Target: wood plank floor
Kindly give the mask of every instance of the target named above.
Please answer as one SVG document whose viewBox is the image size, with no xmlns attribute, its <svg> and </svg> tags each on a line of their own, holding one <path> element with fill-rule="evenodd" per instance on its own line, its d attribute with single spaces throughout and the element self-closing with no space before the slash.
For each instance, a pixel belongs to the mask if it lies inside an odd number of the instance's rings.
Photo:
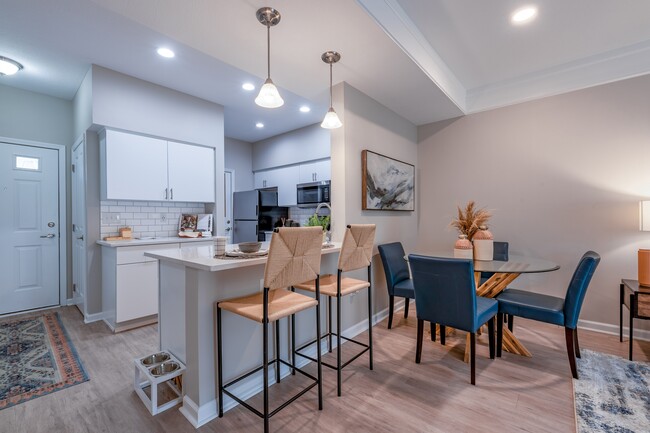
<svg viewBox="0 0 650 433">
<path fill-rule="evenodd" d="M 448 337 L 447 346 L 425 340 L 421 365 L 414 364 L 416 320 L 412 317 L 405 321 L 397 311 L 393 330 L 386 330 L 386 320 L 374 327 L 375 353 L 375 370 L 367 369 L 367 354 L 361 357 L 343 371 L 343 397 L 336 397 L 336 372 L 324 367 L 324 411 L 318 412 L 316 392 L 311 391 L 271 419 L 271 430 L 278 432 L 539 432 L 559 433 L 575 431 L 572 384 L 564 343 L 564 331 L 560 327 L 518 319 L 514 331 L 534 356 L 525 358 L 505 353 L 502 359 L 489 360 L 485 336 L 479 339 L 477 355 L 477 386 L 469 385 L 469 366 L 462 362 L 465 343 L 465 333 Z M 133 359 L 157 349 L 157 331 L 154 325 L 114 335 L 101 323 L 84 325 L 80 314 L 73 306 L 58 310 L 91 380 L 85 383 L 0 411 L 0 432 L 139 432 L 192 432 L 196 431 L 176 408 L 152 418 L 133 390 Z M 236 408 L 199 429 L 199 432 L 245 432 L 262 431 L 261 420 L 244 409 Z M 627 357 L 627 341 L 619 344 L 618 337 L 583 331 L 580 335 L 581 348 Z M 635 360 L 650 360 L 650 342 L 637 342 Z M 271 402 L 278 391 L 291 388 L 296 378 L 272 387 Z"/>
</svg>

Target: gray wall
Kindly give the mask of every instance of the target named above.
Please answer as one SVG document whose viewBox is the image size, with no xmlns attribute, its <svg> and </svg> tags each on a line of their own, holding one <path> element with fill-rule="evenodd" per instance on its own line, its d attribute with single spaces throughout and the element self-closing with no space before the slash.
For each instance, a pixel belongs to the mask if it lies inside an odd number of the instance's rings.
<svg viewBox="0 0 650 433">
<path fill-rule="evenodd" d="M 234 186 L 233 191 L 244 191 L 253 189 L 254 185 L 252 167 L 252 163 L 253 147 L 252 143 L 226 137 L 224 146 L 225 168 L 231 169 L 235 171 Z"/>
<path fill-rule="evenodd" d="M 7 86 L 0 85 L 0 136 L 43 142 L 53 144 L 61 144 L 70 147 L 74 139 L 72 128 L 72 105 L 71 101 Z"/>
<path fill-rule="evenodd" d="M 376 232 L 375 245 L 396 241 L 401 241 L 407 251 L 415 247 L 417 240 L 417 222 L 418 208 L 413 212 L 383 211 L 361 211 L 361 150 L 368 149 L 418 166 L 417 155 L 417 127 L 379 103 L 346 83 L 341 83 L 334 88 L 334 107 L 343 123 L 342 127 L 332 131 L 332 225 L 334 240 L 341 241 L 347 224 L 360 223 L 373 223 L 377 225 Z M 387 308 L 388 299 L 383 268 L 375 246 L 373 265 L 373 311 L 378 314 Z M 344 301 L 343 328 L 362 322 L 367 316 L 367 303 L 366 292 Z M 362 270 L 349 274 L 358 278 L 367 278 L 366 270 Z M 399 321 L 397 314 L 394 318 Z"/>
<path fill-rule="evenodd" d="M 279 166 L 295 164 L 307 161 L 330 158 L 330 131 L 320 127 L 319 123 L 302 128 L 298 129 L 263 140 L 254 143 L 253 148 L 253 171 L 261 170 Z"/>
<path fill-rule="evenodd" d="M 650 99 L 650 75 L 419 127 L 419 248 L 451 249 L 457 234 L 448 227 L 458 206 L 472 200 L 494 212 L 490 227 L 497 240 L 509 241 L 511 252 L 550 259 L 562 265 L 559 272 L 519 277 L 514 286 L 564 297 L 568 282 L 581 255 L 590 248 L 601 254 L 602 260 L 589 289 L 581 315 L 582 325 L 618 333 L 619 282 L 621 278 L 637 278 L 637 249 L 650 247 L 650 234 L 638 231 L 638 201 L 650 196 Z M 647 322 L 639 325 L 649 329 Z"/>
</svg>

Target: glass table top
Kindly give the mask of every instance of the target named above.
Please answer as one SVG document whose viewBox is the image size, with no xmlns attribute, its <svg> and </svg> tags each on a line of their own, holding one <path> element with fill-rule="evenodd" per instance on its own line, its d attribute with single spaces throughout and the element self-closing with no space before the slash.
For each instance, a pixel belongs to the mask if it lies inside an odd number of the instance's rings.
<svg viewBox="0 0 650 433">
<path fill-rule="evenodd" d="M 486 261 L 474 260 L 474 270 L 482 272 L 509 273 L 537 273 L 554 271 L 560 268 L 558 264 L 548 260 L 526 256 L 510 254 L 508 261 Z M 454 258 L 453 253 L 423 251 L 414 251 L 413 254 L 426 256 L 448 258 Z M 408 260 L 408 255 L 404 258 Z"/>
</svg>

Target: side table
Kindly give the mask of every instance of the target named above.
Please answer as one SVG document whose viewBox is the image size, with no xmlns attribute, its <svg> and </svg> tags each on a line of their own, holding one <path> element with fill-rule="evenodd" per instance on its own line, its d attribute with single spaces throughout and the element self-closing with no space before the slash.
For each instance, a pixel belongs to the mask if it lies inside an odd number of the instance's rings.
<svg viewBox="0 0 650 433">
<path fill-rule="evenodd" d="M 636 318 L 641 319 L 650 320 L 650 287 L 640 286 L 638 280 L 622 279 L 620 286 L 620 326 L 619 337 L 621 342 L 623 342 L 623 304 L 630 310 L 629 329 L 629 360 L 632 360 L 633 354 L 633 320 Z"/>
</svg>

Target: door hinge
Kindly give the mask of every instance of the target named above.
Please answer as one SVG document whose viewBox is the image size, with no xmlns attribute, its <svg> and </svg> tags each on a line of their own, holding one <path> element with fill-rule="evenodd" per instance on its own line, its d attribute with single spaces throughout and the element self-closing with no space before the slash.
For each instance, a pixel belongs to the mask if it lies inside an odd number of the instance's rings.
<svg viewBox="0 0 650 433">
<path fill-rule="evenodd" d="M 72 172 L 74 173 L 75 171 L 75 164 L 72 164 L 71 167 Z"/>
<path fill-rule="evenodd" d="M 73 283 L 73 292 L 76 292 L 76 285 L 77 284 Z"/>
</svg>

